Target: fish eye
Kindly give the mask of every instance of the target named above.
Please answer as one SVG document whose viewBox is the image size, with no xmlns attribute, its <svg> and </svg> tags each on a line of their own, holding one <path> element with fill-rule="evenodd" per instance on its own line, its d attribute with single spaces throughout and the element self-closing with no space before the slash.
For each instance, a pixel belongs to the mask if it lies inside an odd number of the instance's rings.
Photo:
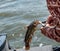
<svg viewBox="0 0 60 51">
<path fill-rule="evenodd" d="M 36 22 L 33 23 L 36 24 Z"/>
</svg>

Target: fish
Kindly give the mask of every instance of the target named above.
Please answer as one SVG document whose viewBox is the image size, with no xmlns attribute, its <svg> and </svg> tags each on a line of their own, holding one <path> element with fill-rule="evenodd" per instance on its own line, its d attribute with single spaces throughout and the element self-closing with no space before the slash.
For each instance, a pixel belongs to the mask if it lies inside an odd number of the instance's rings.
<svg viewBox="0 0 60 51">
<path fill-rule="evenodd" d="M 31 24 L 27 26 L 27 30 L 25 36 L 24 43 L 25 41 L 25 50 L 29 50 L 30 48 L 30 44 L 35 31 L 36 31 L 36 27 L 37 27 L 39 23 L 40 25 L 40 21 L 39 20 L 35 20 L 31 23 L 29 23 Z"/>
</svg>

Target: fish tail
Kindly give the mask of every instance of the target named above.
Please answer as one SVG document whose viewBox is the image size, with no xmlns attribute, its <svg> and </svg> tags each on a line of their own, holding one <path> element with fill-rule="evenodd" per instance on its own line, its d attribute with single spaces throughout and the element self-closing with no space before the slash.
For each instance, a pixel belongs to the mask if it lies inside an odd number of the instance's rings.
<svg viewBox="0 0 60 51">
<path fill-rule="evenodd" d="M 25 43 L 25 50 L 29 50 L 30 48 L 30 44 L 29 43 Z"/>
</svg>

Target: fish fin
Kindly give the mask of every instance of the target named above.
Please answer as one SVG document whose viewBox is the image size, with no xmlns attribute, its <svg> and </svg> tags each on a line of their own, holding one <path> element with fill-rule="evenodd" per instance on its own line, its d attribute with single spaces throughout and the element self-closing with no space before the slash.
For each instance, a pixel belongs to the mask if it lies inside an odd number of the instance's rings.
<svg viewBox="0 0 60 51">
<path fill-rule="evenodd" d="M 27 25 L 23 28 L 26 29 L 27 29 L 29 25 Z"/>
</svg>

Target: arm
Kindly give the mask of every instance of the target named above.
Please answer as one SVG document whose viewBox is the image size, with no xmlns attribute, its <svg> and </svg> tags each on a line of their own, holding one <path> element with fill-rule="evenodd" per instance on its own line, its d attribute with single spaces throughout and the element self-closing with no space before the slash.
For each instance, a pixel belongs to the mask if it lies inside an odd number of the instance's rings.
<svg viewBox="0 0 60 51">
<path fill-rule="evenodd" d="M 47 20 L 46 22 L 46 26 L 45 27 L 41 27 L 41 29 L 40 29 L 42 33 L 43 34 L 48 37 L 57 41 L 58 42 L 60 42 L 60 36 L 57 35 L 57 33 L 60 34 L 60 29 L 59 31 L 55 28 L 50 28 L 49 26 L 55 26 L 56 24 L 56 27 L 58 22 L 59 22 L 57 18 L 55 18 L 50 15 Z M 47 25 L 48 24 L 48 27 Z"/>
</svg>

